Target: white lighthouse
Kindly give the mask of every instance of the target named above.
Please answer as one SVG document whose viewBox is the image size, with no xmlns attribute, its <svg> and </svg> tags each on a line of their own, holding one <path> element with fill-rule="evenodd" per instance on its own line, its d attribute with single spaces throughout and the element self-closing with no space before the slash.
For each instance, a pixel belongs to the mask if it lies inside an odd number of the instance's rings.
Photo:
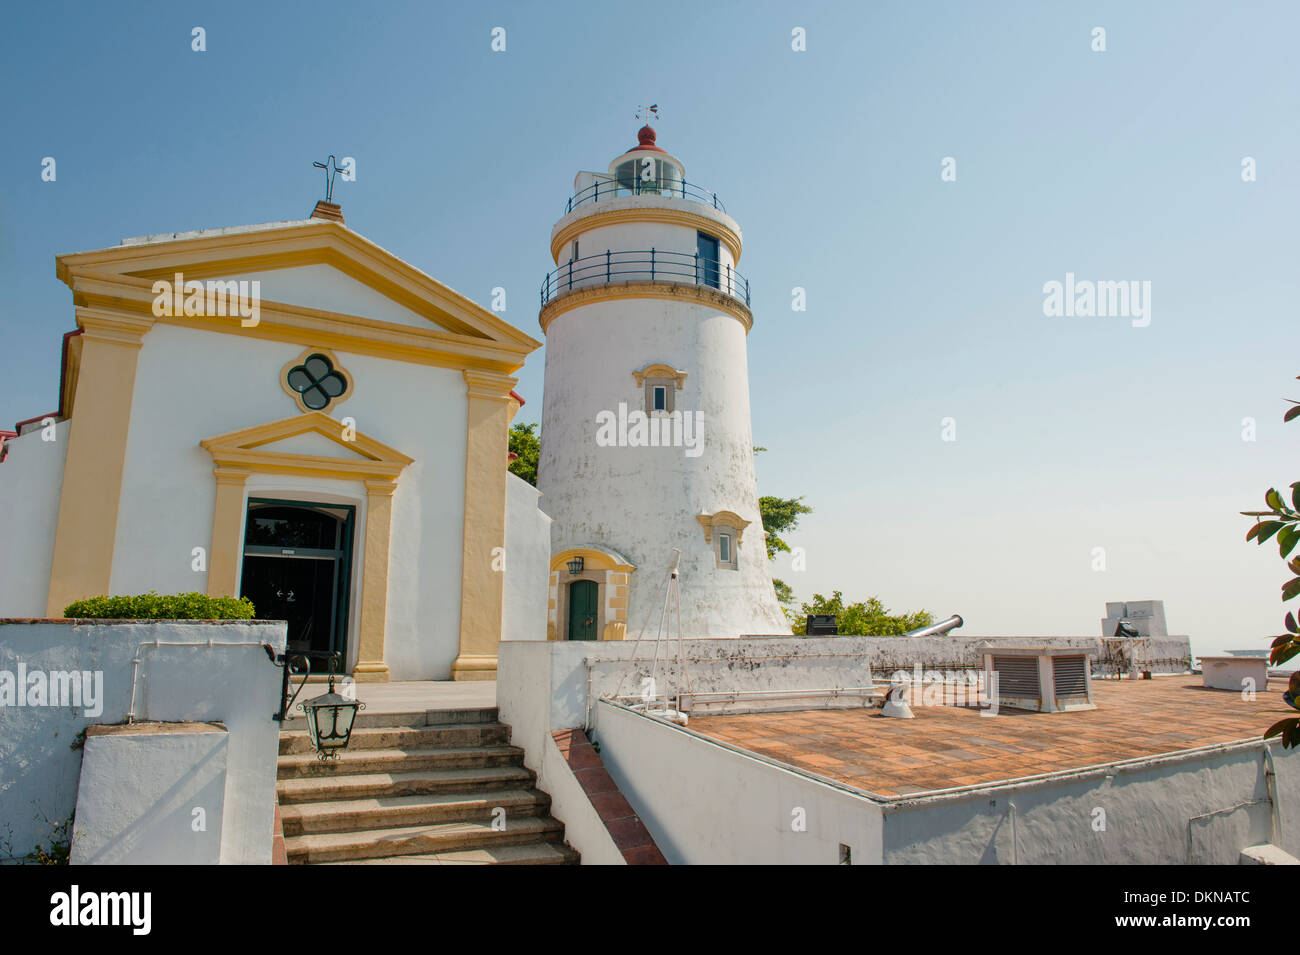
<svg viewBox="0 0 1300 955">
<path fill-rule="evenodd" d="M 746 345 L 753 322 L 747 280 L 735 270 L 741 256 L 741 230 L 714 193 L 687 182 L 683 163 L 657 146 L 655 131 L 647 125 L 638 132 L 638 145 L 611 162 L 606 173 L 578 172 L 564 215 L 552 229 L 550 250 L 557 267 L 542 287 L 539 319 L 547 343 L 539 481 L 543 509 L 553 518 L 548 635 L 555 640 L 621 639 L 635 637 L 647 619 L 654 634 L 664 602 L 663 585 L 675 551 L 679 551 L 681 634 L 692 638 L 790 633 L 773 591 L 755 482 Z"/>
</svg>

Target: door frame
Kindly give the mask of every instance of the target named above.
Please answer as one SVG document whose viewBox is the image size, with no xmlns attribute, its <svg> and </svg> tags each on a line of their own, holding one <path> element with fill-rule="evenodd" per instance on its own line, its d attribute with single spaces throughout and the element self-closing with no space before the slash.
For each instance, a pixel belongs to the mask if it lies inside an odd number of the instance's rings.
<svg viewBox="0 0 1300 955">
<path fill-rule="evenodd" d="M 335 561 L 334 597 L 331 612 L 331 648 L 340 654 L 340 675 L 347 673 L 351 636 L 350 617 L 354 548 L 356 532 L 356 505 L 330 502 L 250 496 L 245 501 L 245 520 L 239 555 L 239 584 L 241 594 L 244 586 L 244 558 L 249 555 L 249 547 L 254 548 L 253 556 L 307 559 L 331 559 Z M 342 520 L 341 546 L 338 551 L 329 551 L 339 557 L 327 557 L 319 549 L 297 548 L 302 554 L 288 555 L 274 552 L 283 549 L 262 545 L 245 544 L 247 520 L 254 505 L 284 506 L 312 510 L 331 510 L 346 511 L 346 516 Z"/>
</svg>

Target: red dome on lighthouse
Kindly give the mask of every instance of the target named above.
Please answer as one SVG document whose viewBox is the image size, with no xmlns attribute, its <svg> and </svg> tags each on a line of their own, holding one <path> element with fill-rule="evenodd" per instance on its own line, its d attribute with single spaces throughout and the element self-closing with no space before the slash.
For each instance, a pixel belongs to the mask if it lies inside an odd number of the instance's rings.
<svg viewBox="0 0 1300 955">
<path fill-rule="evenodd" d="M 655 145 L 656 139 L 656 131 L 648 124 L 641 127 L 637 134 L 639 145 L 628 151 L 629 152 L 640 150 L 650 150 L 660 152 L 666 151 Z"/>
</svg>

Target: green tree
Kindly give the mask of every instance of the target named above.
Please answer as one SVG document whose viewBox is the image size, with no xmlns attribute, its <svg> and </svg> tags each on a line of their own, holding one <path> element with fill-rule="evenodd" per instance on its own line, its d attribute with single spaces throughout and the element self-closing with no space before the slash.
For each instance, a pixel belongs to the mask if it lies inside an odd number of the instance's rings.
<svg viewBox="0 0 1300 955">
<path fill-rule="evenodd" d="M 893 615 L 876 596 L 870 596 L 866 601 L 846 604 L 840 591 L 835 591 L 829 599 L 820 594 L 815 594 L 811 603 L 802 604 L 800 615 L 792 621 L 794 633 L 800 635 L 806 634 L 806 616 L 813 614 L 831 614 L 836 616 L 838 633 L 844 635 L 898 636 L 920 627 L 927 626 L 934 622 L 932 614 L 925 610 Z"/>
<path fill-rule="evenodd" d="M 778 601 L 789 617 L 789 611 L 786 609 L 794 604 L 795 600 L 795 596 L 792 588 L 781 579 L 775 578 L 773 580 L 774 587 Z"/>
<path fill-rule="evenodd" d="M 769 559 L 773 558 L 777 552 L 790 552 L 790 546 L 779 536 L 797 528 L 800 517 L 813 511 L 811 507 L 802 503 L 803 497 L 784 499 L 772 496 L 764 496 L 759 499 L 760 516 L 764 529 L 767 533 L 766 548 Z"/>
<path fill-rule="evenodd" d="M 535 423 L 514 423 L 509 431 L 509 451 L 517 456 L 509 462 L 509 471 L 536 487 L 540 447 L 539 425 Z"/>
<path fill-rule="evenodd" d="M 1300 481 L 1290 484 L 1290 507 L 1275 488 L 1269 488 L 1265 496 L 1267 511 L 1241 512 L 1257 519 L 1247 534 L 1247 541 L 1254 540 L 1259 546 L 1275 537 L 1280 557 L 1293 576 L 1281 585 L 1281 599 L 1283 603 L 1300 595 L 1300 556 L 1287 560 L 1300 542 Z M 1285 633 L 1272 637 L 1270 664 L 1277 666 L 1300 654 L 1300 628 L 1294 612 L 1288 611 L 1284 618 Z M 1265 739 L 1280 735 L 1285 749 L 1300 745 L 1300 718 L 1288 717 L 1274 723 L 1264 734 Z M 1300 670 L 1291 677 L 1283 699 L 1291 708 L 1300 710 Z M 1283 415 L 1283 421 L 1288 422 L 1300 416 L 1300 401 L 1288 400 L 1293 406 Z"/>
</svg>

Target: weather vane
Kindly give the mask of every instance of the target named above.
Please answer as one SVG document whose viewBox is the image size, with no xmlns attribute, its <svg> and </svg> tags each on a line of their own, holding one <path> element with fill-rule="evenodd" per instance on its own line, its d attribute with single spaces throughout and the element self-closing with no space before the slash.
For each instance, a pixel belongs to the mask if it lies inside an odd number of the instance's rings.
<svg viewBox="0 0 1300 955">
<path fill-rule="evenodd" d="M 326 187 L 325 202 L 332 202 L 332 192 L 336 175 L 340 170 L 336 162 L 335 156 L 330 154 L 326 163 L 317 161 L 313 163 L 314 167 L 319 168 L 325 171 L 326 181 Z"/>
<path fill-rule="evenodd" d="M 661 119 L 660 109 L 657 104 L 652 104 L 648 105 L 640 105 L 634 118 L 643 120 L 648 123 L 652 118 L 656 121 Z"/>
</svg>

